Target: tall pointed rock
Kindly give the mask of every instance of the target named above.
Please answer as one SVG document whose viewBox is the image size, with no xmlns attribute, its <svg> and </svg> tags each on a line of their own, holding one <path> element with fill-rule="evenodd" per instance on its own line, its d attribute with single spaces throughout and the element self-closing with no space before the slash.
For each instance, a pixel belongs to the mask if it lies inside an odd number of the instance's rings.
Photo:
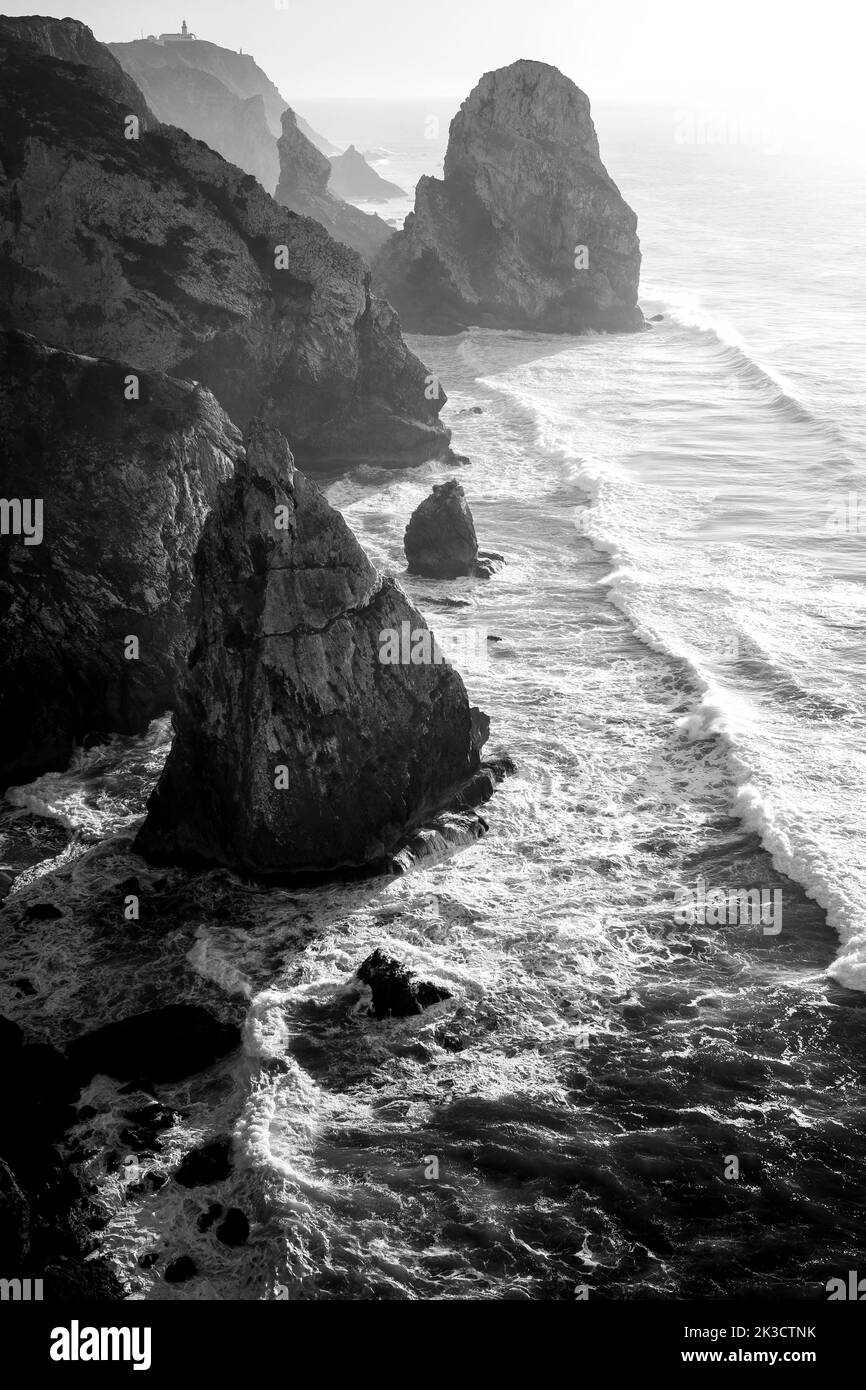
<svg viewBox="0 0 866 1390">
<path fill-rule="evenodd" d="M 394 580 L 379 576 L 344 520 L 312 482 L 295 470 L 287 442 L 274 428 L 253 420 L 234 479 L 222 486 L 217 504 L 204 529 L 196 564 L 202 623 L 175 718 L 176 739 L 136 845 L 151 860 L 219 864 L 263 877 L 380 865 L 404 842 L 407 832 L 453 802 L 479 772 L 479 751 L 487 733 L 487 718 L 470 706 L 461 678 L 447 663 L 431 658 L 433 644 L 420 640 L 413 663 L 404 641 L 401 660 L 381 660 L 407 632 L 431 635 Z"/>
</svg>

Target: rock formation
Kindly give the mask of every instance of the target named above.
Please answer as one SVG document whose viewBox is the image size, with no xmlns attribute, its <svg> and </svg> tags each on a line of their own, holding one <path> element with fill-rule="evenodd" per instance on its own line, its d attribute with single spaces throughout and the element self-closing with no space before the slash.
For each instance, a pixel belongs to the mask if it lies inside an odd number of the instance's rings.
<svg viewBox="0 0 866 1390">
<path fill-rule="evenodd" d="M 300 215 L 315 219 L 337 240 L 354 249 L 369 262 L 373 261 L 392 234 L 392 228 L 375 214 L 365 212 L 333 195 L 328 186 L 332 171 L 331 163 L 299 130 L 295 115 L 291 110 L 285 110 L 282 119 L 283 132 L 279 142 L 280 177 L 275 196 L 277 202 Z"/>
<path fill-rule="evenodd" d="M 53 345 L 202 381 L 240 423 L 262 414 L 292 436 L 300 461 L 310 468 L 335 468 L 365 461 L 403 466 L 433 456 L 450 457 L 449 434 L 438 421 L 444 394 L 427 400 L 427 369 L 406 348 L 392 307 L 371 295 L 369 274 L 358 256 L 333 241 L 321 227 L 278 206 L 255 181 L 183 131 L 156 125 L 143 99 L 106 49 L 95 45 L 102 68 L 49 57 L 58 21 L 5 21 L 0 32 L 0 124 L 3 134 L 0 150 L 0 324 L 26 330 Z M 83 26 L 63 20 L 81 52 Z M 29 38 L 10 38 L 19 23 Z"/>
<path fill-rule="evenodd" d="M 462 486 L 454 479 L 443 484 L 434 486 L 431 493 L 414 511 L 404 533 L 404 548 L 410 572 L 430 578 L 451 579 L 462 576 L 489 578 L 501 556 L 479 552 L 474 522 Z"/>
<path fill-rule="evenodd" d="M 265 878 L 382 866 L 415 825 L 454 801 L 480 771 L 479 750 L 487 736 L 487 719 L 470 705 L 460 676 L 431 652 L 431 633 L 394 581 L 379 576 L 345 523 L 312 482 L 294 469 L 287 443 L 277 431 L 255 420 L 234 480 L 224 485 L 203 533 L 196 564 L 202 617 L 187 681 L 176 712 L 174 744 L 136 841 L 136 849 L 153 861 L 220 864 Z M 382 652 L 403 625 L 414 628 L 427 661 L 386 664 Z"/>
<path fill-rule="evenodd" d="M 0 496 L 21 503 L 21 533 L 0 536 L 0 644 L 4 677 L 0 689 L 0 785 L 28 780 L 47 769 L 66 767 L 74 744 L 89 734 L 111 731 L 138 732 L 172 705 L 194 631 L 190 608 L 193 589 L 192 561 L 206 514 L 239 453 L 240 435 L 210 394 L 194 384 L 48 348 L 25 333 L 0 333 Z"/>
<path fill-rule="evenodd" d="M 449 991 L 430 982 L 417 980 L 401 963 L 377 949 L 362 962 L 348 988 L 351 992 L 356 989 L 359 997 L 355 1007 L 358 1012 L 364 1010 L 379 1020 L 391 1017 L 408 1017 L 419 1014 L 429 1007 L 452 997 Z"/>
<path fill-rule="evenodd" d="M 366 199 L 381 201 L 406 196 L 405 192 L 396 185 L 382 178 L 354 146 L 350 145 L 342 155 L 331 156 L 331 173 L 329 187 L 332 193 L 345 200 Z"/>
<path fill-rule="evenodd" d="M 414 332 L 457 332 L 469 325 L 562 332 L 636 330 L 644 324 L 637 302 L 640 257 L 635 218 L 602 164 L 587 96 L 555 68 L 539 62 L 522 61 L 486 74 L 463 104 L 451 126 L 443 180 L 423 177 L 416 188 L 415 210 L 374 263 L 377 288 L 398 308 L 404 328 Z"/>
</svg>

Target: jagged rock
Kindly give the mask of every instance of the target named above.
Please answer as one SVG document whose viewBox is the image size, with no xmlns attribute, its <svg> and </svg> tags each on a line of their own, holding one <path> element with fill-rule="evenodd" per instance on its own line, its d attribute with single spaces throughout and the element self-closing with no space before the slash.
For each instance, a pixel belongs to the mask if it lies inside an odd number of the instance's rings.
<svg viewBox="0 0 866 1390">
<path fill-rule="evenodd" d="M 184 1157 L 174 1175 L 176 1181 L 186 1188 L 209 1185 L 225 1180 L 231 1172 L 231 1141 L 227 1139 L 218 1139 L 189 1152 Z"/>
<path fill-rule="evenodd" d="M 124 1080 L 144 1074 L 159 1082 L 178 1080 L 203 1070 L 240 1045 L 240 1032 L 235 1024 L 221 1022 L 202 1006 L 191 1004 L 174 1004 L 109 1023 L 70 1042 L 65 1052 L 78 1077 L 85 1080 L 98 1073 Z"/>
<path fill-rule="evenodd" d="M 365 212 L 340 199 L 327 187 L 333 171 L 331 161 L 318 150 L 298 128 L 295 112 L 288 108 L 282 115 L 282 133 L 279 143 L 280 176 L 275 195 L 276 201 L 300 215 L 315 219 L 338 241 L 353 248 L 369 262 L 373 261 L 393 232 L 389 225 L 375 214 Z"/>
<path fill-rule="evenodd" d="M 434 486 L 431 493 L 413 512 L 404 534 L 404 548 L 410 572 L 430 578 L 451 579 L 462 576 L 489 578 L 494 571 L 493 561 L 503 558 L 479 552 L 474 522 L 462 486 L 454 479 Z"/>
<path fill-rule="evenodd" d="M 426 981 L 419 981 L 399 962 L 377 949 L 358 968 L 355 979 L 370 992 L 366 1001 L 368 1012 L 379 1020 L 389 1017 L 407 1017 L 419 1014 L 429 1007 L 452 997 L 449 991 Z"/>
<path fill-rule="evenodd" d="M 463 104 L 451 126 L 443 180 L 423 177 L 416 188 L 415 210 L 373 265 L 378 287 L 398 309 L 404 328 L 414 332 L 457 332 L 469 325 L 562 332 L 639 329 L 644 324 L 637 301 L 640 256 L 635 217 L 602 164 L 587 97 L 555 67 L 524 60 L 486 74 Z"/>
<path fill-rule="evenodd" d="M 196 562 L 202 620 L 186 686 L 175 714 L 175 741 L 135 844 L 151 860 L 220 864 L 263 877 L 380 867 L 413 827 L 449 804 L 480 766 L 479 751 L 490 727 L 485 717 L 471 708 L 460 676 L 433 651 L 432 635 L 394 580 L 380 577 L 339 513 L 332 509 L 314 483 L 295 471 L 288 445 L 277 431 L 257 421 L 250 426 L 246 455 L 206 524 Z M 391 635 L 415 628 L 428 660 L 388 662 Z"/>
<path fill-rule="evenodd" d="M 344 153 L 330 157 L 331 171 L 329 188 L 332 193 L 345 200 L 364 199 L 382 201 L 406 196 L 404 190 L 380 176 L 354 145 L 350 145 Z"/>
<path fill-rule="evenodd" d="M 320 225 L 283 209 L 250 177 L 178 128 L 157 125 L 139 92 L 140 138 L 126 138 L 130 80 L 106 49 L 95 47 L 116 73 L 51 57 L 33 41 L 55 21 L 5 21 L 0 32 L 0 124 L 3 130 L 0 175 L 0 324 L 25 330 L 54 345 L 200 381 L 241 425 L 254 415 L 267 416 L 292 438 L 303 466 L 334 468 L 358 462 L 399 465 L 450 455 L 450 433 L 438 421 L 445 393 L 427 395 L 428 372 L 404 344 L 395 311 L 371 294 L 369 273 L 360 257 L 328 236 Z"/>
<path fill-rule="evenodd" d="M 192 562 L 205 516 L 240 450 L 240 435 L 209 393 L 191 383 L 137 371 L 138 400 L 126 400 L 129 367 L 53 350 L 24 333 L 0 333 L 0 496 L 42 501 L 42 543 L 28 544 L 25 535 L 4 537 L 0 551 L 0 642 L 5 675 L 0 690 L 0 785 L 28 781 L 49 768 L 65 768 L 75 744 L 96 733 L 138 733 L 172 705 L 192 641 Z M 28 914 L 61 915 L 50 905 L 34 904 Z M 128 659 L 130 635 L 138 640 L 138 656 Z"/>
</svg>

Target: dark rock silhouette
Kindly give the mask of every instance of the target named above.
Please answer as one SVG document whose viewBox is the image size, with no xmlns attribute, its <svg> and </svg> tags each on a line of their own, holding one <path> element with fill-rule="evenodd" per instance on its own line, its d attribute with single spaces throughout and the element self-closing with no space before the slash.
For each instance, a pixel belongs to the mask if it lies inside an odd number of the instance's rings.
<svg viewBox="0 0 866 1390">
<path fill-rule="evenodd" d="M 377 949 L 358 968 L 355 979 L 370 990 L 369 1012 L 379 1020 L 389 1017 L 406 1017 L 419 1014 L 429 1007 L 452 997 L 448 990 L 425 981 L 419 981 L 399 962 Z"/>
<path fill-rule="evenodd" d="M 99 1072 L 123 1080 L 146 1075 L 156 1082 L 179 1080 L 202 1070 L 240 1045 L 240 1034 L 236 1025 L 221 1022 L 202 1006 L 191 1004 L 171 1004 L 145 1013 L 117 1020 L 76 1038 L 67 1045 L 66 1054 L 77 1077 L 84 1081 Z"/>
<path fill-rule="evenodd" d="M 454 479 L 434 486 L 431 493 L 414 511 L 404 533 L 404 547 L 410 573 L 432 578 L 451 579 L 462 576 L 489 578 L 502 557 L 479 551 L 474 522 L 462 486 Z"/>
<path fill-rule="evenodd" d="M 0 190 L 0 239 L 4 246 L 4 274 L 0 283 L 0 324 L 33 333 L 47 343 L 203 382 L 234 419 L 244 424 L 253 415 L 266 416 L 291 436 L 303 466 L 329 468 L 362 461 L 401 465 L 449 455 L 450 433 L 438 422 L 444 394 L 428 398 L 426 368 L 405 346 L 394 310 L 371 293 L 369 274 L 359 256 L 334 241 L 320 225 L 282 209 L 253 179 L 178 128 L 160 127 L 110 52 L 96 44 L 97 56 L 110 70 L 52 57 L 26 38 L 13 39 L 17 21 L 6 20 L 0 33 L 0 113 L 4 134 Z M 29 37 L 55 35 L 57 21 L 20 21 Z M 83 27 L 70 21 L 70 32 L 80 44 Z"/>
<path fill-rule="evenodd" d="M 342 199 L 370 199 L 380 201 L 406 196 L 404 190 L 380 176 L 354 145 L 350 145 L 344 153 L 330 157 L 331 172 L 329 186 L 331 192 Z"/>
<path fill-rule="evenodd" d="M 414 332 L 457 332 L 469 325 L 563 332 L 639 329 L 644 323 L 637 302 L 640 255 L 636 219 L 602 164 L 587 97 L 554 66 L 523 60 L 485 75 L 461 107 L 451 126 L 443 180 L 423 177 L 416 188 L 415 210 L 389 242 L 374 265 L 377 286 L 398 309 L 404 328 Z"/>
<path fill-rule="evenodd" d="M 165 1270 L 164 1277 L 167 1283 L 178 1283 L 186 1281 L 197 1273 L 197 1266 L 190 1256 L 184 1255 L 169 1263 Z"/>
<path fill-rule="evenodd" d="M 95 732 L 143 733 L 149 721 L 172 706 L 194 633 L 192 561 L 205 517 L 240 451 L 240 435 L 207 390 L 154 373 L 136 372 L 120 364 L 52 350 L 24 333 L 0 333 L 0 496 L 42 500 L 43 534 L 40 544 L 25 544 L 25 536 L 5 536 L 0 551 L 0 642 L 5 676 L 0 688 L 0 785 L 26 781 L 48 769 L 66 767 L 74 745 Z M 138 399 L 126 399 L 133 379 Z"/>
<path fill-rule="evenodd" d="M 215 1233 L 216 1237 L 221 1243 L 231 1247 L 235 1247 L 245 1244 L 248 1239 L 250 1231 L 250 1224 L 248 1218 L 240 1208 L 230 1207 L 227 1211 L 224 1219 L 217 1228 Z"/>
<path fill-rule="evenodd" d="M 375 214 L 365 212 L 342 200 L 329 188 L 332 172 L 332 162 L 320 152 L 298 128 L 295 113 L 288 108 L 282 116 L 282 134 L 279 142 L 280 176 L 275 195 L 276 201 L 298 214 L 315 219 L 338 241 L 353 248 L 369 262 L 373 261 L 392 233 L 390 226 Z"/>
<path fill-rule="evenodd" d="M 174 743 L 135 847 L 151 860 L 222 864 L 263 877 L 382 867 L 413 827 L 451 803 L 480 768 L 479 750 L 487 736 L 487 718 L 471 708 L 460 676 L 435 653 L 432 634 L 394 581 L 380 577 L 344 521 L 310 480 L 295 471 L 287 444 L 275 429 L 254 421 L 234 480 L 224 485 L 203 534 L 196 563 L 202 622 L 176 715 Z M 426 660 L 386 660 L 382 655 L 404 628 L 415 630 L 427 647 Z"/>
<path fill-rule="evenodd" d="M 214 1184 L 227 1178 L 231 1171 L 231 1141 L 227 1138 L 213 1141 L 187 1153 L 183 1158 L 174 1174 L 175 1180 L 183 1186 L 189 1188 Z"/>
</svg>

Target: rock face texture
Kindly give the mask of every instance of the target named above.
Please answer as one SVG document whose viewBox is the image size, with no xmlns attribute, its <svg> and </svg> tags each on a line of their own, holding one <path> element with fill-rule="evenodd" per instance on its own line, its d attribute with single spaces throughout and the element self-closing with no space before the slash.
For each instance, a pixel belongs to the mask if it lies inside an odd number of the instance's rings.
<svg viewBox="0 0 866 1390">
<path fill-rule="evenodd" d="M 315 219 L 338 241 L 353 248 L 369 262 L 373 261 L 392 234 L 392 228 L 375 214 L 367 213 L 336 197 L 328 187 L 332 171 L 331 161 L 318 150 L 299 129 L 295 114 L 287 109 L 282 116 L 282 135 L 279 142 L 280 177 L 275 196 L 278 203 L 303 216 Z"/>
<path fill-rule="evenodd" d="M 414 825 L 451 802 L 480 769 L 479 750 L 487 735 L 487 719 L 470 706 L 461 678 L 446 664 L 382 664 L 383 634 L 399 633 L 404 622 L 426 632 L 426 625 L 393 580 L 380 577 L 343 520 L 310 480 L 294 470 L 287 443 L 275 429 L 254 421 L 234 480 L 224 485 L 204 531 L 196 563 L 202 618 L 185 688 L 175 715 L 175 741 L 134 847 L 153 861 L 220 864 L 265 878 L 380 866 Z"/>
<path fill-rule="evenodd" d="M 279 160 L 276 139 L 268 123 L 264 99 L 261 94 L 242 95 L 210 70 L 214 65 L 225 69 L 226 64 L 199 66 L 194 58 L 207 56 L 214 45 L 197 42 L 164 45 L 141 39 L 130 43 L 110 45 L 112 52 L 140 89 L 158 120 L 181 128 L 257 179 L 269 193 L 274 193 L 279 175 Z M 226 50 L 215 50 L 229 58 L 242 59 Z"/>
<path fill-rule="evenodd" d="M 475 526 L 462 486 L 455 479 L 434 487 L 430 495 L 415 509 L 404 534 L 404 548 L 410 572 L 430 578 L 451 579 L 463 576 L 489 577 L 493 571 L 491 557 L 479 552 Z"/>
<path fill-rule="evenodd" d="M 425 366 L 405 347 L 394 310 L 371 293 L 369 274 L 359 257 L 333 241 L 321 227 L 278 206 L 253 179 L 180 130 L 158 125 L 114 58 L 97 44 L 99 60 L 113 71 L 51 57 L 34 43 L 9 37 L 18 21 L 6 20 L 0 38 L 0 324 L 30 332 L 49 344 L 203 382 L 242 426 L 253 415 L 266 416 L 291 436 L 299 459 L 307 468 L 333 469 L 363 461 L 403 466 L 433 456 L 450 457 L 449 432 L 438 422 L 444 396 L 427 400 Z M 139 139 L 126 138 L 128 114 L 140 115 Z M 65 20 L 78 44 L 83 27 Z M 44 21 L 19 21 L 30 28 Z"/>
<path fill-rule="evenodd" d="M 330 160 L 331 172 L 329 187 L 331 192 L 343 199 L 365 199 L 384 200 L 406 196 L 404 191 L 396 185 L 382 178 L 354 146 L 350 145 L 342 155 L 332 156 Z"/>
<path fill-rule="evenodd" d="M 240 450 L 240 435 L 210 394 L 194 384 L 151 373 L 131 374 L 127 366 L 49 349 L 27 334 L 0 332 L 0 494 L 5 499 L 30 499 L 31 544 L 23 532 L 0 537 L 0 646 L 4 678 L 0 686 L 0 785 L 27 781 L 47 769 L 66 767 L 74 744 L 93 732 L 143 732 L 150 720 L 171 707 L 194 634 L 192 561 L 205 517 Z M 41 502 L 42 538 L 36 542 L 36 501 Z M 127 658 L 129 636 L 138 639 L 138 658 Z"/>
<path fill-rule="evenodd" d="M 469 325 L 562 332 L 635 330 L 644 324 L 637 302 L 640 257 L 635 218 L 602 164 L 587 96 L 555 68 L 539 62 L 521 61 L 483 76 L 452 122 L 442 181 L 427 176 L 417 184 L 415 210 L 385 248 L 374 266 L 377 288 L 398 308 L 404 328 L 414 332 L 456 332 Z"/>
</svg>

